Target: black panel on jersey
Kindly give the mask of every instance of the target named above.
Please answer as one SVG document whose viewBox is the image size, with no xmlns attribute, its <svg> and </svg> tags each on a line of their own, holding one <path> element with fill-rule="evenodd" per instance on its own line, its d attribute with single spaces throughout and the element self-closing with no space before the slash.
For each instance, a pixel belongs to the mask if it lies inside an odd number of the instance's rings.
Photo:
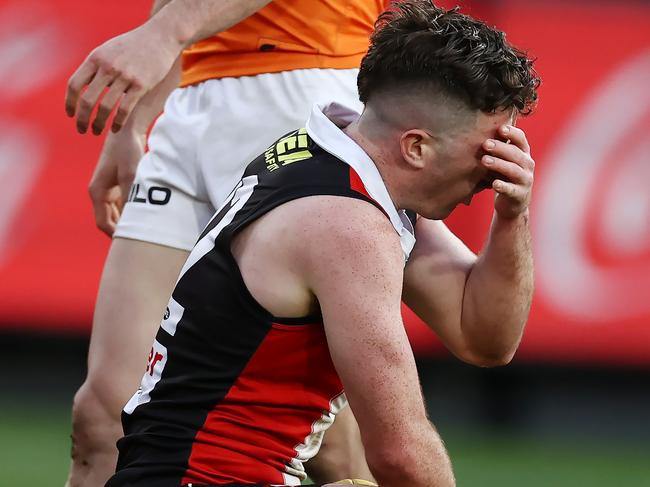
<svg viewBox="0 0 650 487">
<path fill-rule="evenodd" d="M 375 202 L 350 188 L 350 167 L 308 139 L 308 145 L 299 148 L 310 156 L 270 170 L 269 160 L 279 161 L 277 150 L 260 155 L 247 168 L 243 177 L 257 175 L 258 182 L 248 200 L 216 237 L 215 245 L 182 275 L 173 292 L 173 299 L 185 309 L 173 337 L 161 328 L 155 339 L 166 348 L 167 360 L 159 380 L 150 394 L 150 401 L 136 407 L 132 414 L 122 413 L 125 436 L 118 443 L 119 450 L 118 471 L 106 487 L 155 485 L 159 487 L 178 486 L 184 476 L 195 436 L 204 423 L 208 414 L 226 395 L 269 331 L 273 322 L 284 321 L 273 316 L 257 303 L 246 287 L 230 249 L 233 236 L 256 219 L 285 202 L 312 195 L 334 195 L 361 199 L 379 207 Z M 225 204 L 202 233 L 200 240 L 212 232 L 237 202 L 233 201 Z M 287 324 L 321 321 L 320 316 L 285 320 Z"/>
</svg>

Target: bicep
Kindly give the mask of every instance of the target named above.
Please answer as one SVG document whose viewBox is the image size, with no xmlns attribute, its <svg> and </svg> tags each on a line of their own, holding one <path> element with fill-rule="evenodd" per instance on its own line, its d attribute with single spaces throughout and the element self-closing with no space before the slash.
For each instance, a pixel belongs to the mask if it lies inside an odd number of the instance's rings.
<svg viewBox="0 0 650 487">
<path fill-rule="evenodd" d="M 416 228 L 417 242 L 405 270 L 403 298 L 405 303 L 436 333 L 451 352 L 462 357 L 465 344 L 462 336 L 461 323 L 465 285 L 472 267 L 476 261 L 476 255 L 440 221 L 428 220 L 420 217 Z"/>
<path fill-rule="evenodd" d="M 318 240 L 320 254 L 313 260 L 319 264 L 312 266 L 309 284 L 320 304 L 332 360 L 344 385 L 350 404 L 359 423 L 364 444 L 371 449 L 387 437 L 402 438 L 410 432 L 409 423 L 425 419 L 425 414 L 414 359 L 404 328 L 400 313 L 401 290 L 403 275 L 403 257 L 398 237 L 385 220 L 382 227 L 362 218 L 362 229 L 337 237 L 328 236 Z M 378 218 L 385 219 L 381 213 Z"/>
</svg>

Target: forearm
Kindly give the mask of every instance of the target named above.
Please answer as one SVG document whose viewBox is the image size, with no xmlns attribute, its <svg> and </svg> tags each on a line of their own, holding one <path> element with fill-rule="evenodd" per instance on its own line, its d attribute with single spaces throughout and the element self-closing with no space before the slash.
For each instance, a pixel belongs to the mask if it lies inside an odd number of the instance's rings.
<svg viewBox="0 0 650 487">
<path fill-rule="evenodd" d="M 180 55 L 183 49 L 194 42 L 226 29 L 244 19 L 269 2 L 269 0 L 156 0 L 153 5 L 150 19 L 142 28 L 154 30 L 157 36 L 171 42 L 171 48 L 179 56 L 166 77 L 140 100 L 127 122 L 127 128 L 145 133 L 149 126 L 162 110 L 169 94 L 179 85 L 181 66 Z"/>
<path fill-rule="evenodd" d="M 528 210 L 513 219 L 504 219 L 495 214 L 493 219 L 487 244 L 469 273 L 466 283 L 462 309 L 461 326 L 463 335 L 470 349 L 481 356 L 479 362 L 485 365 L 498 365 L 510 361 L 521 339 L 532 301 L 533 287 L 533 261 L 530 230 L 528 220 Z"/>
<path fill-rule="evenodd" d="M 366 446 L 366 453 L 369 465 L 380 487 L 449 487 L 456 486 L 450 460 L 440 436 L 427 419 L 419 422 L 411 421 L 411 426 L 399 432 L 394 436 L 383 438 L 383 448 L 372 448 Z"/>
<path fill-rule="evenodd" d="M 358 365 L 359 370 L 369 365 L 375 372 L 363 373 L 366 381 L 360 388 L 353 382 L 346 390 L 352 410 L 357 418 L 369 468 L 381 487 L 451 487 L 455 485 L 451 462 L 441 438 L 427 417 L 412 354 L 409 358 L 396 359 L 390 344 L 381 344 L 381 337 L 374 342 L 384 351 L 377 356 L 388 355 L 387 361 L 375 361 L 370 352 L 364 356 L 365 365 Z M 358 348 L 368 350 L 368 346 Z"/>
<path fill-rule="evenodd" d="M 376 334 L 364 342 L 355 343 L 352 338 L 340 333 L 336 336 L 328 335 L 328 341 L 337 347 L 339 339 L 353 345 L 352 350 L 365 350 L 362 360 L 357 360 L 358 355 L 355 351 L 353 363 L 349 365 L 339 356 L 340 348 L 333 350 L 333 359 L 341 376 L 353 412 L 358 421 L 368 465 L 378 484 L 383 487 L 450 487 L 455 485 L 451 463 L 441 438 L 427 417 L 413 356 L 408 347 L 407 338 L 403 328 L 393 336 L 386 326 L 379 326 Z M 350 321 L 361 324 L 361 318 Z M 378 317 L 373 323 L 382 323 Z"/>
<path fill-rule="evenodd" d="M 238 23 L 266 5 L 271 0 L 172 0 L 165 5 L 150 19 L 149 23 L 174 37 L 181 50 L 193 43 L 227 29 Z"/>
</svg>

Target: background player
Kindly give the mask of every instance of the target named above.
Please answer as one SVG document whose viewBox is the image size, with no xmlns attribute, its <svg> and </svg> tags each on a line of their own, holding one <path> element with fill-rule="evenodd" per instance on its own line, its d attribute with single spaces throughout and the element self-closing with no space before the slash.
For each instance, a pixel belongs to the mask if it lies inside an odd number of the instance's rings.
<svg viewBox="0 0 650 487">
<path fill-rule="evenodd" d="M 381 1 L 358 0 L 343 2 L 243 0 L 239 1 L 191 0 L 156 1 L 152 18 L 143 25 L 96 48 L 70 79 L 65 110 L 76 119 L 78 131 L 100 133 L 114 110 L 113 133 L 108 135 L 89 188 L 99 229 L 115 237 L 106 262 L 97 299 L 88 358 L 88 377 L 75 397 L 73 412 L 73 450 L 69 486 L 101 486 L 115 468 L 115 441 L 122 434 L 118 414 L 139 381 L 154 333 L 181 267 L 203 226 L 231 189 L 245 164 L 277 137 L 303 123 L 313 102 L 333 97 L 351 106 L 359 106 L 355 82 L 358 64 L 367 47 L 369 32 L 382 7 Z M 322 479 L 369 476 L 352 416 L 343 412 L 334 430 L 329 434 L 319 462 L 310 463 L 312 477 Z M 148 152 L 139 166 L 147 128 L 166 100 L 165 111 L 152 129 Z M 179 57 L 183 48 L 181 86 L 167 101 L 168 94 L 177 86 L 181 61 Z M 124 215 L 116 224 L 128 195 Z"/>
<path fill-rule="evenodd" d="M 505 35 L 455 11 L 444 11 L 422 0 L 402 3 L 382 16 L 359 74 L 359 92 L 365 107 L 361 115 L 339 104 L 315 107 L 305 127 L 280 139 L 249 165 L 243 177 L 203 232 L 182 271 L 153 345 L 152 358 L 139 390 L 125 406 L 118 470 L 109 487 L 253 484 L 260 483 L 298 485 L 305 476 L 301 465 L 315 453 L 319 436 L 344 402 L 343 387 L 358 420 L 370 468 L 382 487 L 437 487 L 455 484 L 445 447 L 426 415 L 414 361 L 399 311 L 402 297 L 439 336 L 451 352 L 468 362 L 483 365 L 507 364 L 516 351 L 530 307 L 533 283 L 528 213 L 535 167 L 524 131 L 514 126 L 518 113 L 528 113 L 536 99 L 537 77 L 528 58 L 505 42 Z M 462 202 L 469 204 L 475 193 L 490 187 L 497 191 L 488 243 L 478 259 L 440 221 Z"/>
</svg>

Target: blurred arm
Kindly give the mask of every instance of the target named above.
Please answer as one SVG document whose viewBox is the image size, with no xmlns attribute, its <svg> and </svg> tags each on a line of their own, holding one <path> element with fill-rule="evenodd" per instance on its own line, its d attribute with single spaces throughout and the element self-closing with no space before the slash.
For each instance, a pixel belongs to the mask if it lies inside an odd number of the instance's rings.
<svg viewBox="0 0 650 487">
<path fill-rule="evenodd" d="M 317 297 L 322 313 L 331 356 L 344 385 L 351 407 L 358 421 L 369 467 L 381 487 L 430 487 L 455 485 L 450 462 L 441 439 L 427 418 L 413 355 L 404 328 L 400 312 L 401 287 L 403 276 L 403 257 L 398 237 L 387 219 L 378 209 L 364 202 L 330 197 L 327 211 L 309 218 L 309 230 L 301 233 L 302 247 L 307 254 L 304 264 L 308 286 Z"/>
<path fill-rule="evenodd" d="M 121 129 L 144 97 L 152 91 L 157 90 L 144 105 L 153 107 L 142 115 L 142 119 L 151 118 L 151 112 L 158 113 L 161 103 L 169 93 L 168 87 L 174 87 L 177 68 L 173 68 L 183 49 L 194 42 L 229 28 L 269 3 L 269 0 L 172 0 L 156 2 L 153 7 L 153 16 L 138 28 L 109 40 L 91 52 L 68 81 L 65 104 L 68 116 L 77 118 L 77 130 L 81 133 L 87 132 L 93 110 L 100 105 L 92 125 L 94 134 L 101 134 L 111 112 L 116 109 L 112 128 L 115 132 Z"/>
<path fill-rule="evenodd" d="M 269 3 L 271 0 L 172 0 L 167 2 L 149 21 L 164 32 L 170 32 L 182 48 L 187 47 L 193 43 L 229 28 L 246 18 Z"/>
<path fill-rule="evenodd" d="M 180 42 L 186 47 L 191 43 L 227 29 L 250 15 L 268 3 L 269 0 L 228 1 L 200 0 L 187 1 L 179 0 L 156 0 L 153 5 L 150 22 L 160 22 L 159 28 L 176 34 Z M 179 56 L 164 79 L 138 102 L 130 118 L 132 126 L 137 130 L 145 132 L 153 121 L 162 110 L 166 99 L 173 90 L 177 87 L 180 80 L 181 64 Z M 182 41 L 184 32 L 192 32 L 189 41 Z M 160 11 L 167 7 L 164 13 Z M 119 126 L 114 128 L 119 131 Z"/>
</svg>

